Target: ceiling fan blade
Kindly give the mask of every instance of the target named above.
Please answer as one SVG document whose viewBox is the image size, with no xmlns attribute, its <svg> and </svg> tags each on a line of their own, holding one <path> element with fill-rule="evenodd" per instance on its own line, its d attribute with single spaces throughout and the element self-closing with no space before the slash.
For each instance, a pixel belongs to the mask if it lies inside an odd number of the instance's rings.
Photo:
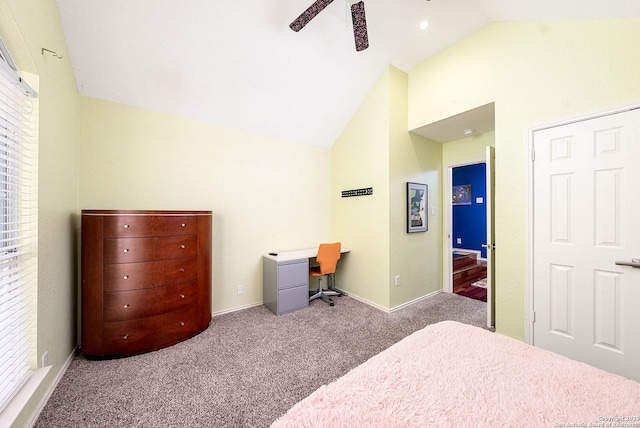
<svg viewBox="0 0 640 428">
<path fill-rule="evenodd" d="M 289 25 L 292 30 L 296 32 L 300 31 L 307 24 L 326 7 L 334 1 L 332 0 L 317 0 L 308 8 L 297 18 Z"/>
<path fill-rule="evenodd" d="M 364 2 L 360 1 L 351 5 L 352 17 L 354 36 L 356 51 L 361 51 L 367 49 L 369 46 L 367 29 Z"/>
</svg>

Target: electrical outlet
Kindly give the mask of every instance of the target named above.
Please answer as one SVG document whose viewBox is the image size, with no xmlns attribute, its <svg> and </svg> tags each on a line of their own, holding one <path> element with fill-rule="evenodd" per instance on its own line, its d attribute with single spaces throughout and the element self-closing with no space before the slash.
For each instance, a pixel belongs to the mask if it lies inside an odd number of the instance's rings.
<svg viewBox="0 0 640 428">
<path fill-rule="evenodd" d="M 237 288 L 237 293 L 238 295 L 242 295 L 243 293 L 243 285 L 238 285 Z"/>
<path fill-rule="evenodd" d="M 395 286 L 399 286 L 400 284 L 400 277 L 401 276 L 397 275 L 395 277 Z"/>
<path fill-rule="evenodd" d="M 461 238 L 457 238 L 457 241 L 456 239 L 457 244 L 462 244 L 462 240 Z"/>
<path fill-rule="evenodd" d="M 46 351 L 42 354 L 41 361 L 41 367 L 46 367 L 49 365 L 48 360 L 48 351 Z"/>
</svg>

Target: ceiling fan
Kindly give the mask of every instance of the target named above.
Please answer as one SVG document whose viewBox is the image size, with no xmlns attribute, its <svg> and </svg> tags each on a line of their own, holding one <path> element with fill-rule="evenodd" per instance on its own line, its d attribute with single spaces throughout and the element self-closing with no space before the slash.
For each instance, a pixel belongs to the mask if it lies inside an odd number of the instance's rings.
<svg viewBox="0 0 640 428">
<path fill-rule="evenodd" d="M 362 0 L 356 3 L 351 4 L 351 8 L 353 28 L 356 51 L 361 51 L 367 49 L 369 46 L 364 3 Z M 317 15 L 334 1 L 332 0 L 317 0 L 297 18 L 289 25 L 293 31 L 298 32 L 306 25 Z"/>
</svg>

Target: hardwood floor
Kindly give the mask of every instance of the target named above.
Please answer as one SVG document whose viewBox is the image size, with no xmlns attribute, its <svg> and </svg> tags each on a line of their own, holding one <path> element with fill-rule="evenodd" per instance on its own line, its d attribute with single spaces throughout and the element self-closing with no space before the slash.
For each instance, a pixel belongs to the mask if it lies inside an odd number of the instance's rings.
<svg viewBox="0 0 640 428">
<path fill-rule="evenodd" d="M 486 278 L 486 262 L 477 260 L 477 253 L 456 252 L 454 254 L 453 265 L 454 269 L 453 276 L 453 293 L 474 299 L 487 302 L 487 292 L 486 288 L 471 285 L 481 279 Z"/>
<path fill-rule="evenodd" d="M 478 279 L 472 279 L 458 284 L 454 284 L 454 288 L 453 290 L 454 294 L 457 294 L 485 302 L 487 301 L 487 292 L 486 288 L 474 286 L 470 285 Z"/>
</svg>

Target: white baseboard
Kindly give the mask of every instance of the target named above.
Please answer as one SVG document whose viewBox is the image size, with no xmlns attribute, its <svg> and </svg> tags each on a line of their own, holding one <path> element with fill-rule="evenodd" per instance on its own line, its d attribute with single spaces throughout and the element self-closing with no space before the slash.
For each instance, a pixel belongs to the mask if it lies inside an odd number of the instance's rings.
<svg viewBox="0 0 640 428">
<path fill-rule="evenodd" d="M 390 310 L 386 308 L 368 300 L 354 294 L 348 291 L 347 295 L 352 298 L 356 300 L 366 304 L 373 307 L 386 313 L 390 313 Z"/>
<path fill-rule="evenodd" d="M 348 293 L 348 296 L 353 298 L 361 302 L 387 313 L 391 313 L 414 304 L 434 296 L 438 294 L 442 293 L 442 290 L 438 290 L 410 301 L 390 309 L 386 308 L 354 294 L 352 293 Z"/>
<path fill-rule="evenodd" d="M 215 312 L 212 313 L 212 317 L 214 317 L 246 309 L 253 307 L 262 305 L 264 303 L 262 302 L 256 302 L 258 303 L 253 303 L 233 308 Z"/>
<path fill-rule="evenodd" d="M 38 405 L 38 406 L 32 415 L 26 427 L 32 428 L 35 424 L 42 411 L 49 400 L 55 389 L 61 380 L 68 369 L 76 354 L 78 347 L 76 347 L 71 353 L 65 362 L 65 363 L 48 389 Z"/>
<path fill-rule="evenodd" d="M 403 304 L 397 306 L 393 308 L 389 311 L 390 313 L 412 305 L 437 295 L 443 292 L 442 290 L 437 290 L 437 291 L 430 293 L 410 301 Z"/>
<path fill-rule="evenodd" d="M 443 292 L 441 289 L 436 291 L 420 297 L 408 302 L 402 304 L 393 308 L 389 309 L 349 292 L 347 295 L 361 302 L 373 307 L 386 313 L 391 313 L 398 310 L 414 304 L 434 296 Z M 246 309 L 257 306 L 263 305 L 263 302 L 254 303 L 225 310 L 214 312 L 212 313 L 212 317 L 220 316 L 226 314 Z"/>
<path fill-rule="evenodd" d="M 474 253 L 478 255 L 478 257 L 481 253 L 481 251 L 479 250 L 470 249 L 460 248 L 453 248 L 452 251 L 453 253 L 457 252 L 464 253 Z"/>
</svg>

